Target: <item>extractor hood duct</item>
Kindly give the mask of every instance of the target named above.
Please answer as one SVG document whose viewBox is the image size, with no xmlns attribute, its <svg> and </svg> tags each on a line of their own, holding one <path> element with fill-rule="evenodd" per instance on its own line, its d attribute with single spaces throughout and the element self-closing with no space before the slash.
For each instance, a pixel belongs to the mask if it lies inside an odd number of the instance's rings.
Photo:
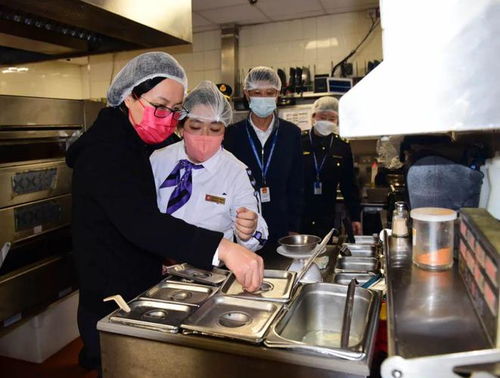
<svg viewBox="0 0 500 378">
<path fill-rule="evenodd" d="M 498 65 L 500 50 L 500 0 L 381 0 L 381 21 L 383 36 L 384 61 L 340 99 L 340 134 L 345 137 L 353 137 L 455 131 L 490 130 L 500 128 L 500 72 Z"/>
<path fill-rule="evenodd" d="M 143 49 L 184 44 L 192 42 L 191 0 L 0 0 L 0 64 L 7 65 L 52 59 L 56 59 L 126 50 Z"/>
</svg>

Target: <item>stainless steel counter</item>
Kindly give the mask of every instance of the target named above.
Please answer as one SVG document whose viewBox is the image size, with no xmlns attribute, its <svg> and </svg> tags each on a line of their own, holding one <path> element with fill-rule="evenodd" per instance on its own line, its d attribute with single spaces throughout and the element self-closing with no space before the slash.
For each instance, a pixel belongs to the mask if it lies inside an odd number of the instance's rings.
<svg viewBox="0 0 500 378">
<path fill-rule="evenodd" d="M 104 377 L 151 377 L 164 376 L 167 371 L 169 377 L 275 377 L 283 376 L 292 377 L 365 377 L 369 375 L 374 344 L 367 352 L 367 356 L 361 360 L 357 361 L 269 348 L 259 345 L 254 345 L 242 342 L 196 335 L 174 334 L 151 329 L 130 327 L 125 325 L 111 322 L 108 317 L 99 322 L 98 326 L 101 336 L 101 345 Z M 292 261 L 274 253 L 266 255 L 265 263 L 267 269 L 286 269 Z M 336 259 L 332 259 L 323 273 L 328 281 Z M 374 338 L 378 324 L 373 324 L 368 331 L 368 337 Z M 334 250 L 330 248 L 328 253 L 335 255 Z"/>
<path fill-rule="evenodd" d="M 458 272 L 458 265 L 456 261 L 451 270 L 439 272 L 426 271 L 416 267 L 412 262 L 411 251 L 399 252 L 390 249 L 386 257 L 386 275 L 388 295 L 389 354 L 409 358 L 491 348 L 477 319 L 463 283 Z"/>
<path fill-rule="evenodd" d="M 480 325 L 458 271 L 458 265 L 456 261 L 451 270 L 435 272 L 420 269 L 412 264 L 411 246 L 406 243 L 401 243 L 402 239 L 390 239 L 386 255 L 387 309 L 389 357 L 396 356 L 385 361 L 382 370 L 382 377 L 421 377 L 425 375 L 423 366 L 430 360 L 431 371 L 440 377 L 456 376 L 444 370 L 461 364 L 466 365 L 467 361 L 490 362 L 500 359 L 500 351 L 492 349 Z M 421 364 L 416 371 L 414 366 L 409 361 L 415 361 Z M 394 368 L 399 365 L 408 370 Z M 443 369 L 441 373 L 437 371 L 439 367 Z M 445 356 L 441 361 L 438 356 Z M 480 360 L 473 360 L 476 356 Z"/>
</svg>

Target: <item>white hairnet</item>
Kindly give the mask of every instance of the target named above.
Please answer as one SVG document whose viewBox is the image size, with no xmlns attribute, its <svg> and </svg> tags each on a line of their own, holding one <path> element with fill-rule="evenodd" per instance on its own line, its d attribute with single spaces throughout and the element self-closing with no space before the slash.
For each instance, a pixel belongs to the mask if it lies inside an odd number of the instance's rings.
<svg viewBox="0 0 500 378">
<path fill-rule="evenodd" d="M 267 88 L 273 88 L 279 91 L 281 90 L 282 83 L 276 71 L 268 67 L 263 66 L 259 66 L 251 69 L 246 76 L 244 82 L 244 90 L 260 89 Z"/>
<path fill-rule="evenodd" d="M 145 81 L 157 77 L 165 77 L 176 81 L 183 85 L 187 91 L 187 77 L 185 72 L 181 65 L 170 55 L 164 52 L 148 52 L 135 57 L 126 64 L 115 77 L 112 82 L 107 94 L 108 105 L 113 106 L 117 106 L 121 104 L 127 96 L 131 93 L 133 88 Z"/>
<path fill-rule="evenodd" d="M 338 113 L 338 109 L 339 103 L 337 99 L 333 97 L 329 96 L 325 96 L 318 99 L 313 103 L 312 112 L 314 114 L 320 112 L 333 112 Z"/>
<path fill-rule="evenodd" d="M 226 126 L 230 124 L 232 119 L 232 111 L 231 106 L 228 101 L 212 81 L 202 81 L 198 86 L 191 91 L 186 98 L 184 104 L 185 109 L 188 111 L 187 117 L 193 119 L 198 119 L 211 122 L 221 122 Z"/>
</svg>

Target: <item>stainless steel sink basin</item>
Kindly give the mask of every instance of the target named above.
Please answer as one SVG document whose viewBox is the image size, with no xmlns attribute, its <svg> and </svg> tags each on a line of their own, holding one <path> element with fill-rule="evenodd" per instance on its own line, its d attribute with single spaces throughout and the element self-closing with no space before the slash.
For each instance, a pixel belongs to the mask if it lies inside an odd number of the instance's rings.
<svg viewBox="0 0 500 378">
<path fill-rule="evenodd" d="M 371 257 L 344 256 L 343 256 L 338 258 L 335 270 L 336 273 L 345 272 L 374 272 L 378 270 L 378 259 Z"/>
<path fill-rule="evenodd" d="M 284 312 L 273 324 L 264 342 L 267 347 L 277 348 L 294 349 L 299 351 L 322 354 L 326 354 L 352 360 L 362 359 L 373 341 L 374 333 L 377 323 L 380 304 L 380 294 L 366 289 L 356 288 L 354 298 L 348 347 L 344 349 L 340 347 L 344 309 L 348 287 L 341 285 L 324 283 L 304 284 L 288 311 Z"/>
<path fill-rule="evenodd" d="M 261 301 L 216 295 L 212 297 L 206 302 L 194 313 L 184 321 L 181 327 L 186 330 L 212 336 L 237 339 L 255 343 L 261 342 L 269 326 L 283 306 L 278 303 Z"/>
<path fill-rule="evenodd" d="M 215 287 L 196 284 L 165 280 L 147 291 L 142 295 L 143 297 L 152 298 L 165 301 L 199 305 L 205 301 L 219 289 Z"/>
<path fill-rule="evenodd" d="M 128 304 L 132 310 L 128 313 L 122 310 L 118 310 L 111 314 L 110 321 L 120 323 L 153 329 L 160 329 L 164 331 L 175 333 L 178 332 L 181 322 L 194 311 L 198 307 L 187 305 L 160 301 L 149 299 L 135 299 Z"/>
</svg>

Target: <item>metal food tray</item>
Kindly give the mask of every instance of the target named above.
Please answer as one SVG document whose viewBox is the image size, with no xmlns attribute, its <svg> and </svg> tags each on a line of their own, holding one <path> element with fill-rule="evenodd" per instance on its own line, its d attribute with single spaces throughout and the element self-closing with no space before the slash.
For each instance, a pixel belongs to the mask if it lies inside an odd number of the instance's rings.
<svg viewBox="0 0 500 378">
<path fill-rule="evenodd" d="M 210 285 L 217 286 L 223 283 L 227 278 L 229 272 L 219 269 L 215 269 L 211 271 L 196 268 L 186 263 L 183 263 L 167 267 L 167 272 L 172 275 L 180 277 L 196 282 Z"/>
<path fill-rule="evenodd" d="M 294 282 L 296 278 L 297 273 L 292 271 L 272 270 L 264 270 L 264 275 L 262 284 L 260 289 L 252 293 L 246 292 L 233 274 L 231 274 L 220 290 L 221 294 L 234 297 L 261 300 L 283 302 L 288 302 L 291 296 Z"/>
<path fill-rule="evenodd" d="M 339 273 L 364 272 L 378 272 L 379 266 L 377 258 L 367 257 L 342 256 L 337 259 L 337 263 L 335 269 L 335 273 Z"/>
<path fill-rule="evenodd" d="M 341 248 L 343 249 L 345 248 L 349 250 L 352 257 L 377 257 L 377 249 L 375 245 L 362 244 L 344 243 Z"/>
<path fill-rule="evenodd" d="M 144 293 L 141 297 L 151 298 L 164 301 L 174 302 L 187 304 L 200 305 L 210 297 L 217 292 L 218 288 L 211 286 L 207 286 L 198 284 L 173 281 L 167 279 L 162 281 Z"/>
<path fill-rule="evenodd" d="M 380 242 L 378 236 L 368 235 L 354 235 L 355 243 L 355 244 L 362 245 L 375 245 Z"/>
<path fill-rule="evenodd" d="M 111 314 L 110 319 L 113 322 L 121 323 L 129 325 L 165 331 L 176 334 L 179 330 L 181 322 L 194 311 L 198 307 L 191 305 L 181 304 L 140 298 L 132 301 L 128 304 L 132 310 L 128 313 L 122 310 L 118 310 Z"/>
<path fill-rule="evenodd" d="M 282 308 L 282 304 L 274 302 L 268 302 L 217 295 L 212 297 L 207 301 L 195 312 L 184 321 L 181 326 L 185 330 L 210 336 L 235 339 L 241 340 L 253 343 L 260 343 L 263 339 L 270 325 Z"/>
<path fill-rule="evenodd" d="M 342 285 L 348 285 L 351 281 L 352 279 L 356 279 L 360 286 L 364 284 L 374 277 L 379 277 L 374 273 L 339 273 L 334 275 L 333 282 L 334 283 Z"/>
<path fill-rule="evenodd" d="M 372 330 L 377 324 L 380 305 L 380 294 L 366 289 L 356 288 L 354 296 L 352 318 L 350 325 L 349 341 L 347 348 L 340 348 L 343 323 L 343 314 L 348 287 L 341 285 L 326 283 L 316 283 L 302 286 L 289 308 L 282 312 L 272 325 L 264 341 L 265 345 L 272 348 L 280 348 L 336 357 L 352 360 L 360 360 L 364 357 L 373 341 L 374 334 Z"/>
</svg>

